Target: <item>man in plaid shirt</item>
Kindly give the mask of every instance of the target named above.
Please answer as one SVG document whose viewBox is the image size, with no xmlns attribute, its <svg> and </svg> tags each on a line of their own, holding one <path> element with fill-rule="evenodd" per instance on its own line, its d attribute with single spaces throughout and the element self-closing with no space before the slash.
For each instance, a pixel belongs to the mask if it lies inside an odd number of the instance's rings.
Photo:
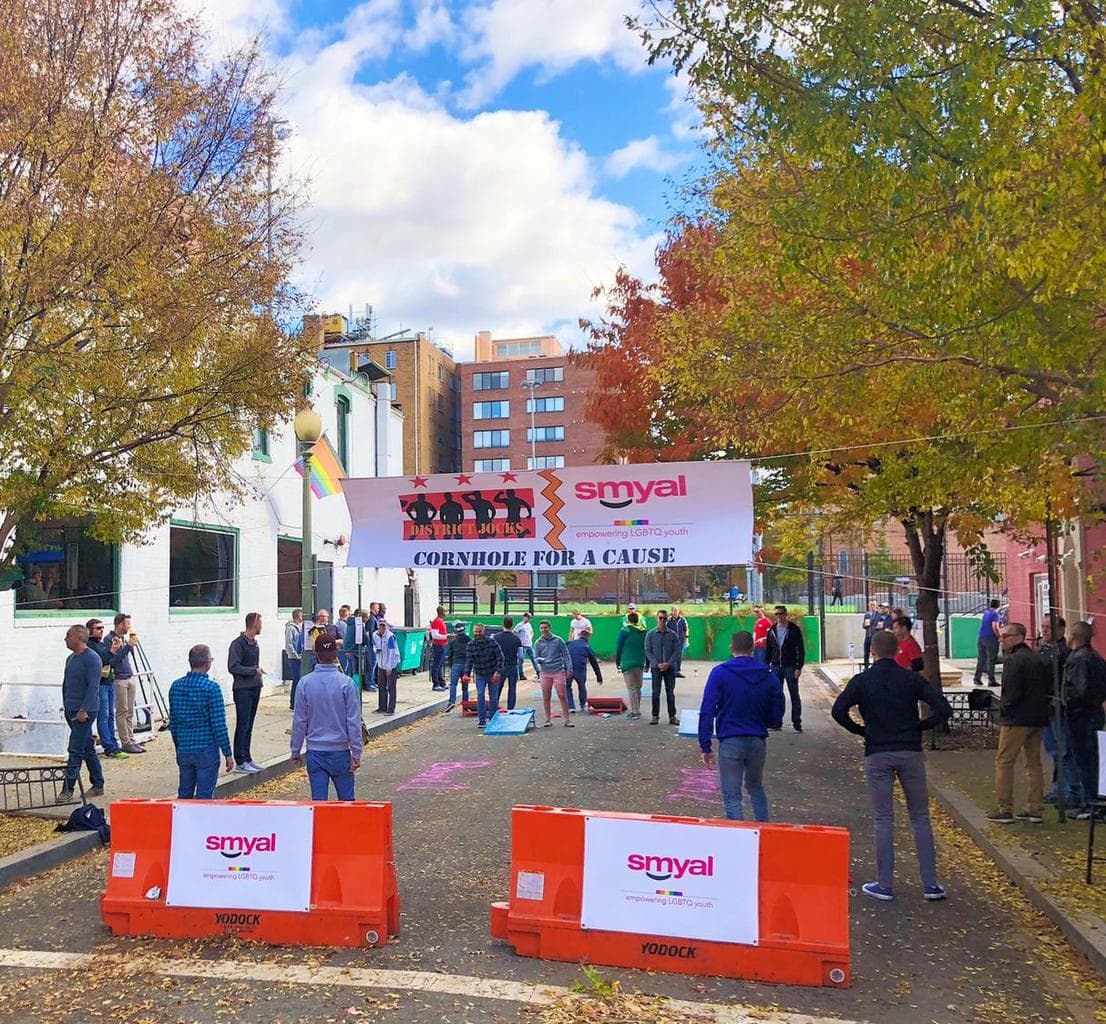
<svg viewBox="0 0 1106 1024">
<path fill-rule="evenodd" d="M 484 727 L 497 712 L 501 683 L 501 675 L 504 665 L 504 657 L 502 649 L 487 636 L 484 624 L 476 622 L 473 627 L 473 637 L 466 650 L 465 673 L 462 681 L 467 682 L 475 674 L 478 720 L 478 727 Z M 485 700 L 485 690 L 488 690 L 488 701 Z"/>
<path fill-rule="evenodd" d="M 170 714 L 169 727 L 176 749 L 179 778 L 178 798 L 183 799 L 213 799 L 219 770 L 219 756 L 222 751 L 227 771 L 231 771 L 234 765 L 227 727 L 224 700 L 220 687 L 209 675 L 212 664 L 211 650 L 205 645 L 195 645 L 189 652 L 190 673 L 172 682 L 168 695 Z"/>
</svg>

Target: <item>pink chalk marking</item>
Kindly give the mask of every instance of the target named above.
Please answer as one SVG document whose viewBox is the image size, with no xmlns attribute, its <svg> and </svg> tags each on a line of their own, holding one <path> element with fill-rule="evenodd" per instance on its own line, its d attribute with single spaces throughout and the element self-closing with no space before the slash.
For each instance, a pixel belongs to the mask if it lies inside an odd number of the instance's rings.
<svg viewBox="0 0 1106 1024">
<path fill-rule="evenodd" d="M 719 800 L 720 790 L 716 771 L 705 767 L 685 767 L 680 769 L 682 778 L 679 787 L 668 794 L 666 800 L 670 802 L 690 801 L 716 805 Z"/>
<path fill-rule="evenodd" d="M 429 765 L 412 778 L 398 786 L 396 790 L 425 790 L 448 791 L 469 789 L 468 785 L 452 778 L 455 773 L 469 770 L 496 766 L 499 762 L 492 760 L 481 760 L 479 761 L 445 762 L 436 762 Z"/>
</svg>

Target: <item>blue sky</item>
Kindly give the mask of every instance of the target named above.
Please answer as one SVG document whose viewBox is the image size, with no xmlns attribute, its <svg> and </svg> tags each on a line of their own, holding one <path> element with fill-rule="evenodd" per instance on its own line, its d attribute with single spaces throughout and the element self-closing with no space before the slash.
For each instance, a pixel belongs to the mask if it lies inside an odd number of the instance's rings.
<svg viewBox="0 0 1106 1024">
<path fill-rule="evenodd" d="M 292 125 L 284 173 L 308 185 L 304 218 L 311 248 L 300 274 L 318 309 L 335 310 L 372 303 L 382 332 L 402 327 L 430 329 L 464 355 L 478 329 L 504 335 L 555 330 L 574 341 L 576 318 L 600 313 L 589 292 L 610 280 L 619 264 L 647 276 L 672 201 L 671 179 L 682 180 L 698 160 L 693 111 L 667 69 L 648 68 L 638 39 L 622 25 L 636 0 L 279 0 L 183 0 L 211 25 L 214 46 L 231 44 L 259 31 L 284 85 L 283 112 Z"/>
</svg>

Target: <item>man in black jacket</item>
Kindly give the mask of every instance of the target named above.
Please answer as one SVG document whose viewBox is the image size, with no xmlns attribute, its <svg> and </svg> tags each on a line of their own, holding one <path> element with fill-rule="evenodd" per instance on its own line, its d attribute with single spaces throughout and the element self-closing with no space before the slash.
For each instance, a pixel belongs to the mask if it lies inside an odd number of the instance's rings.
<svg viewBox="0 0 1106 1024">
<path fill-rule="evenodd" d="M 865 738 L 865 770 L 873 813 L 878 881 L 862 885 L 863 894 L 885 901 L 893 899 L 894 851 L 893 784 L 897 777 L 905 795 L 926 900 L 944 900 L 946 892 L 937 879 L 935 844 L 930 821 L 922 733 L 951 717 L 951 709 L 943 694 L 922 676 L 895 663 L 898 642 L 892 633 L 882 632 L 873 637 L 871 651 L 874 661 L 872 667 L 853 677 L 832 706 L 833 720 L 849 731 Z M 928 718 L 919 720 L 918 702 L 924 702 L 931 708 Z M 863 719 L 863 726 L 850 717 L 849 711 L 857 706 Z"/>
<path fill-rule="evenodd" d="M 802 633 L 796 623 L 789 621 L 786 606 L 775 606 L 775 622 L 767 636 L 767 657 L 769 666 L 787 688 L 790 697 L 792 726 L 796 732 L 802 733 L 802 707 L 799 689 L 799 679 L 805 660 L 805 651 Z"/>
<path fill-rule="evenodd" d="M 233 743 L 233 752 L 236 765 L 235 771 L 241 774 L 254 774 L 262 769 L 252 760 L 251 747 L 252 732 L 260 698 L 263 683 L 259 647 L 256 638 L 262 630 L 262 615 L 257 612 L 249 612 L 245 618 L 245 630 L 231 642 L 228 654 L 228 670 L 232 678 L 232 695 L 234 702 L 236 719 Z"/>
<path fill-rule="evenodd" d="M 1093 812 L 1092 804 L 1098 794 L 1099 765 L 1097 735 L 1106 722 L 1104 707 L 1106 700 L 1106 661 L 1092 648 L 1093 626 L 1087 622 L 1076 622 L 1071 629 L 1071 651 L 1066 661 L 1063 690 L 1075 760 L 1082 784 L 1083 807 L 1075 816 L 1082 820 L 1088 820 Z"/>
<path fill-rule="evenodd" d="M 492 637 L 503 652 L 503 665 L 502 676 L 507 695 L 507 710 L 515 710 L 517 697 L 517 684 L 519 676 L 520 654 L 522 645 L 520 637 L 514 630 L 514 618 L 509 616 L 503 619 L 503 628 Z"/>
<path fill-rule="evenodd" d="M 1026 645 L 1026 628 L 1022 623 L 1011 622 L 1001 627 L 999 638 L 1005 653 L 1000 700 L 1000 732 L 995 764 L 995 784 L 998 809 L 987 816 L 990 821 L 1007 824 L 1020 820 L 1035 823 L 1042 823 L 1043 775 L 1041 755 L 1042 735 L 1050 716 L 1051 679 L 1048 667 L 1040 655 Z M 1028 791 L 1025 811 L 1013 814 L 1013 773 L 1018 754 L 1024 748 Z"/>
<path fill-rule="evenodd" d="M 1041 626 L 1041 632 L 1036 646 L 1049 671 L 1050 681 L 1053 677 L 1052 660 L 1054 656 L 1058 663 L 1057 677 L 1064 679 L 1065 666 L 1070 650 L 1064 635 L 1066 624 L 1064 617 L 1056 616 L 1058 639 L 1056 643 L 1052 643 L 1052 625 L 1051 616 L 1046 616 Z M 1065 781 L 1065 803 L 1068 808 L 1078 807 L 1082 804 L 1079 774 L 1074 755 L 1074 744 L 1065 708 L 1061 709 L 1064 748 L 1063 769 Z M 1057 803 L 1058 794 L 1057 739 L 1051 715 L 1042 737 L 1044 750 L 1052 760 L 1052 786 L 1043 799 L 1045 803 Z"/>
</svg>

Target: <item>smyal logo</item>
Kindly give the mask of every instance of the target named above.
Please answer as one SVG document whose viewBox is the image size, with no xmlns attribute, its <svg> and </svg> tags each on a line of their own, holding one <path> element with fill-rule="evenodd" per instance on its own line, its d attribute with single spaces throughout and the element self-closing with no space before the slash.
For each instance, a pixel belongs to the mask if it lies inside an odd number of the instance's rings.
<svg viewBox="0 0 1106 1024">
<path fill-rule="evenodd" d="M 680 475 L 674 479 L 649 480 L 587 481 L 576 483 L 574 490 L 576 499 L 583 501 L 598 500 L 600 504 L 609 509 L 623 509 L 635 502 L 643 503 L 652 498 L 687 496 L 687 487 L 685 475 Z"/>
<path fill-rule="evenodd" d="M 714 877 L 714 860 L 712 855 L 704 859 L 694 858 L 683 859 L 669 856 L 644 855 L 634 853 L 627 857 L 627 867 L 629 871 L 642 872 L 655 881 L 664 881 L 671 878 L 680 879 L 685 876 Z"/>
<path fill-rule="evenodd" d="M 268 835 L 256 836 L 226 835 L 222 836 L 210 835 L 206 837 L 205 845 L 207 850 L 213 852 L 218 852 L 225 858 L 232 859 L 254 853 L 275 853 L 277 845 L 277 836 L 275 832 Z"/>
</svg>

